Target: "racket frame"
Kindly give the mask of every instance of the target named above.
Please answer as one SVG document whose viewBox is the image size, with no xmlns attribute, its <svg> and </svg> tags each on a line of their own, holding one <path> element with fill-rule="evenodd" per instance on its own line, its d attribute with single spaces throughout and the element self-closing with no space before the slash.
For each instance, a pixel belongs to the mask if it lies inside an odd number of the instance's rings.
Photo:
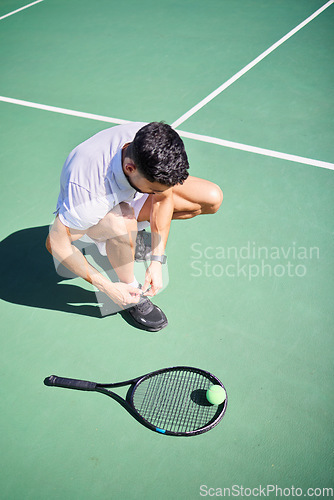
<svg viewBox="0 0 334 500">
<path fill-rule="evenodd" d="M 98 383 L 81 380 L 71 379 L 59 377 L 52 375 L 44 380 L 44 384 L 48 386 L 53 386 L 78 390 L 96 392 L 107 395 L 116 401 L 133 416 L 136 420 L 147 428 L 153 431 L 164 435 L 177 436 L 185 436 L 183 437 L 198 435 L 208 431 L 217 425 L 222 419 L 226 411 L 228 400 L 226 388 L 218 378 L 210 372 L 197 368 L 186 366 L 174 366 L 157 370 L 138 377 L 121 382 L 115 383 Z M 224 402 L 217 406 L 217 411 L 214 417 L 204 426 L 192 431 L 182 431 L 178 432 L 160 428 L 155 426 L 145 419 L 136 409 L 133 402 L 133 397 L 138 386 L 144 381 L 152 377 L 170 371 L 192 371 L 202 375 L 209 379 L 215 385 L 219 385 L 225 390 L 226 398 Z M 125 399 L 109 389 L 114 388 L 129 386 Z"/>
</svg>

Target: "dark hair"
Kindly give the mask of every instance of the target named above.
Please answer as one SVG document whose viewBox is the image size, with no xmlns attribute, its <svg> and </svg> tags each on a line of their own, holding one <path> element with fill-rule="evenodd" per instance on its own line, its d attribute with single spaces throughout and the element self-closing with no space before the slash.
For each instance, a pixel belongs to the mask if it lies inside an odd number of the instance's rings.
<svg viewBox="0 0 334 500">
<path fill-rule="evenodd" d="M 139 171 L 151 182 L 159 182 L 166 185 L 171 186 L 181 183 L 188 177 L 189 164 L 183 141 L 174 129 L 168 125 L 162 122 L 152 122 L 140 129 L 137 133 L 131 145 L 131 155 L 134 162 Z"/>
</svg>

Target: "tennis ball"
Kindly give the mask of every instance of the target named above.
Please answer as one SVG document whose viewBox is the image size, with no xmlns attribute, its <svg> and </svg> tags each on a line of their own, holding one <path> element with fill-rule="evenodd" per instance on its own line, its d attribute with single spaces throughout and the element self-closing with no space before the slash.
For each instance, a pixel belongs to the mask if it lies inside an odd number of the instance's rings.
<svg viewBox="0 0 334 500">
<path fill-rule="evenodd" d="M 214 405 L 218 405 L 224 402 L 226 398 L 226 393 L 224 389 L 224 388 L 219 385 L 213 385 L 207 390 L 206 395 L 206 397 L 209 402 Z"/>
</svg>

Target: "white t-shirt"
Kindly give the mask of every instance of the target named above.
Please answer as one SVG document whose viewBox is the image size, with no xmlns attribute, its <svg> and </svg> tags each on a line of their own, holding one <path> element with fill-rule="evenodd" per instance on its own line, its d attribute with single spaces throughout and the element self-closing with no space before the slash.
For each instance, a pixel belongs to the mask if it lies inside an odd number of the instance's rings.
<svg viewBox="0 0 334 500">
<path fill-rule="evenodd" d="M 118 126 L 103 130 L 76 147 L 68 156 L 63 167 L 60 180 L 60 193 L 58 199 L 56 212 L 64 225 L 74 229 L 84 230 L 97 224 L 110 210 L 123 201 L 131 201 L 138 192 L 132 188 L 125 177 L 122 167 L 122 147 L 127 143 L 132 141 L 137 131 L 145 125 L 145 123 L 137 122 Z"/>
</svg>

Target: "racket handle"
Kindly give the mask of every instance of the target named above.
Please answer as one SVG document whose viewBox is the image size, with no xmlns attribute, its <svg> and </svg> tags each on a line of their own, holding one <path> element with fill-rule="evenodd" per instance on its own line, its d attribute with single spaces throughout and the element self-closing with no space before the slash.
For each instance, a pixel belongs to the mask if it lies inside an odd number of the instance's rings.
<svg viewBox="0 0 334 500">
<path fill-rule="evenodd" d="M 44 384 L 48 386 L 53 386 L 65 388 L 81 390 L 86 391 L 95 391 L 97 383 L 87 381 L 65 378 L 58 377 L 54 375 L 50 375 L 52 376 L 45 378 Z"/>
</svg>

